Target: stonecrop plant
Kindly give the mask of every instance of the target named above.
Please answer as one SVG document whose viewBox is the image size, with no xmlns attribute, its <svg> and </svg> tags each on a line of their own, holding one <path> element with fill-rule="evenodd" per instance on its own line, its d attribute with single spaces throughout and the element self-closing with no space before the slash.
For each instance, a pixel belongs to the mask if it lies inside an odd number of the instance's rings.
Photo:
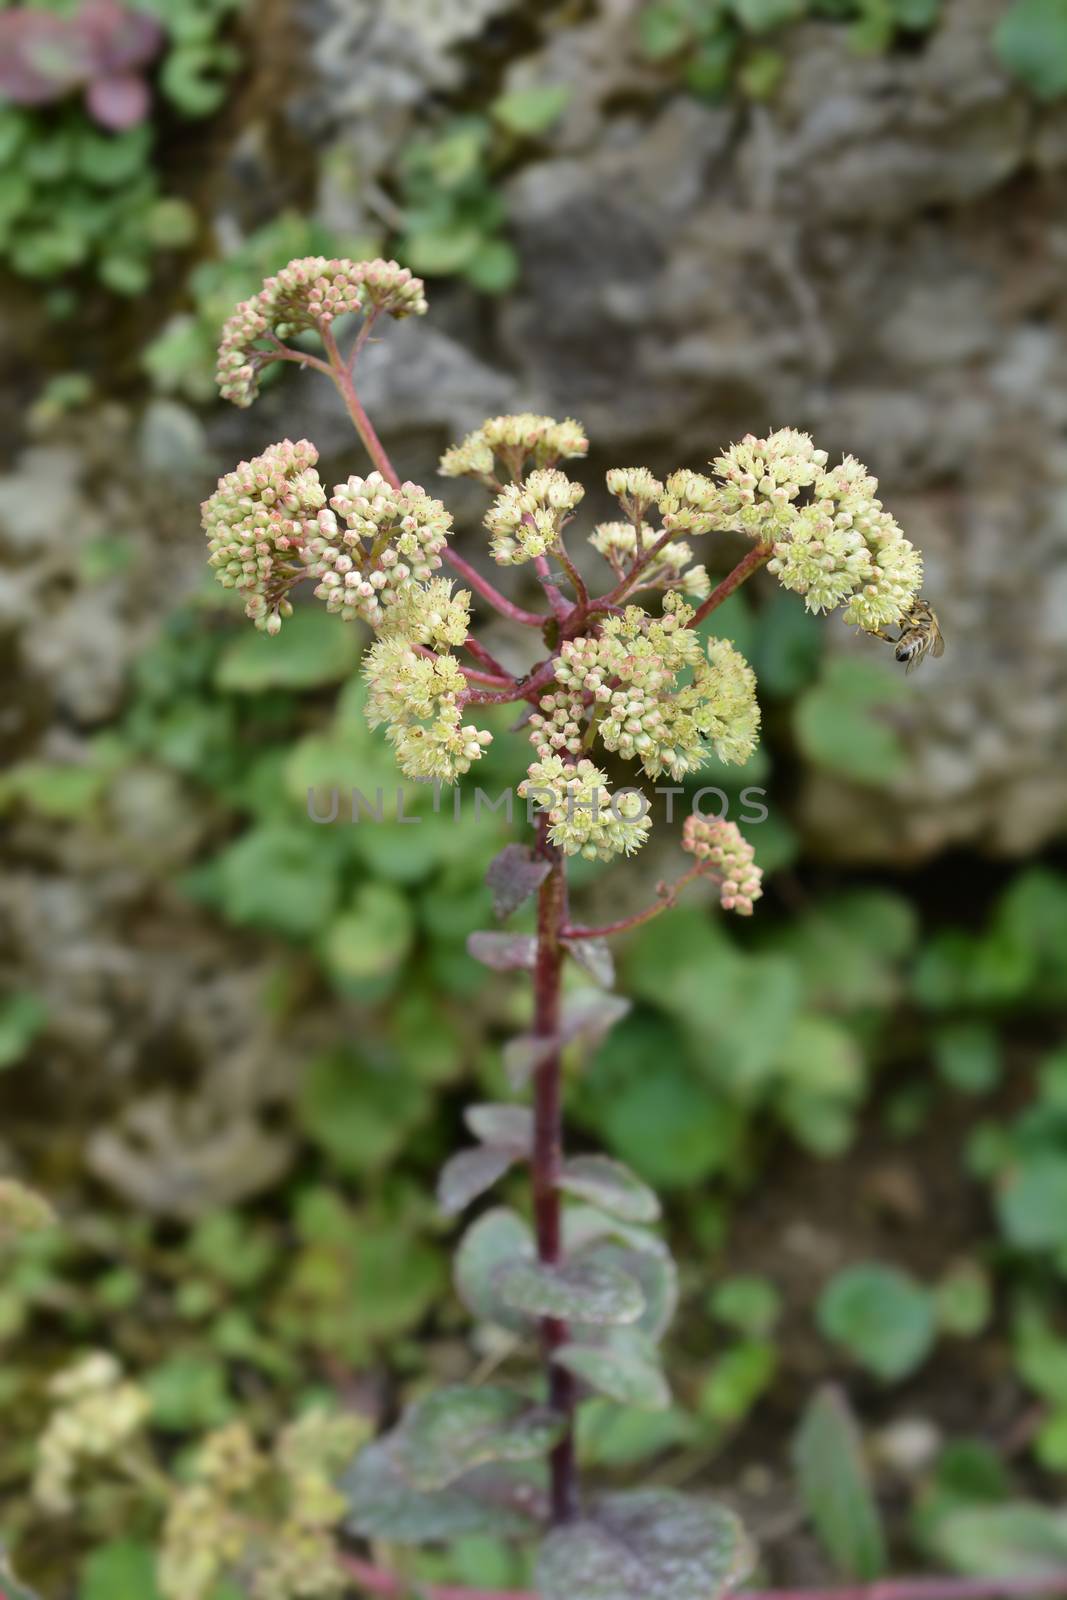
<svg viewBox="0 0 1067 1600">
<path fill-rule="evenodd" d="M 364 658 L 367 719 L 383 731 L 408 779 L 453 784 L 476 767 L 492 737 L 478 722 L 480 707 L 514 703 L 532 752 L 522 794 L 532 822 L 533 841 L 509 844 L 487 869 L 500 918 L 537 897 L 536 934 L 475 933 L 470 951 L 494 970 L 529 969 L 535 993 L 531 1028 L 506 1048 L 510 1079 L 533 1103 L 472 1105 L 466 1116 L 474 1144 L 447 1162 L 438 1193 L 444 1211 L 457 1215 L 520 1164 L 531 1174 L 532 1222 L 513 1208 L 484 1209 L 459 1242 L 454 1279 L 462 1301 L 511 1360 L 526 1342 L 540 1349 L 540 1369 L 514 1388 L 487 1381 L 447 1387 L 417 1400 L 391 1432 L 363 1449 L 342 1477 L 346 1534 L 374 1545 L 443 1541 L 481 1531 L 540 1539 L 536 1592 L 549 1600 L 708 1600 L 733 1588 L 750 1569 L 749 1543 L 732 1512 L 667 1488 L 591 1495 L 576 1480 L 575 1409 L 590 1395 L 656 1411 L 671 1400 L 657 1350 L 676 1304 L 676 1269 L 656 1229 L 657 1196 L 625 1166 L 604 1156 L 563 1153 L 561 1053 L 574 1042 L 596 1040 L 626 1008 L 596 987 L 563 993 L 563 964 L 574 960 L 601 984 L 611 983 L 607 938 L 663 914 L 692 880 L 713 883 L 723 911 L 750 916 L 762 890 L 753 850 L 731 820 L 690 815 L 680 840 L 692 863 L 646 910 L 601 927 L 575 921 L 568 901 L 567 858 L 608 859 L 640 850 L 653 825 L 642 780 L 682 780 L 712 758 L 742 764 L 756 747 L 761 722 L 753 671 L 730 642 L 701 635 L 700 623 L 762 567 L 816 613 L 842 607 L 844 620 L 875 636 L 910 625 L 923 571 L 920 556 L 877 497 L 877 481 L 851 456 L 833 466 L 806 434 L 787 428 L 730 446 L 703 473 L 683 466 L 662 481 L 645 467 L 617 467 L 606 475 L 619 515 L 588 531 L 606 578 L 594 595 L 567 546 L 585 491 L 571 467 L 588 453 L 580 424 L 532 414 L 493 417 L 442 456 L 441 476 L 473 478 L 487 492 L 488 555 L 502 568 L 530 565 L 544 595 L 544 609 L 526 610 L 454 549 L 446 504 L 397 473 L 360 400 L 355 377 L 360 351 L 383 320 L 426 313 L 423 283 L 392 261 L 294 260 L 226 322 L 217 367 L 222 394 L 243 408 L 255 399 L 263 367 L 282 360 L 317 370 L 333 382 L 370 460 L 366 471 L 327 488 L 311 441 L 283 439 L 225 476 L 202 509 L 211 565 L 220 583 L 239 592 L 255 628 L 276 635 L 292 614 L 292 591 L 305 583 L 342 625 L 359 619 L 375 634 Z M 538 657 L 524 677 L 510 674 L 470 629 L 476 600 L 538 640 Z M 750 550 L 717 586 L 694 556 L 698 544 L 730 531 L 749 537 Z M 348 1553 L 345 1570 L 372 1593 L 400 1593 L 400 1584 L 370 1560 Z M 634 784 L 612 788 L 607 758 L 633 766 Z M 319 337 L 315 351 L 288 342 L 311 331 Z"/>
</svg>

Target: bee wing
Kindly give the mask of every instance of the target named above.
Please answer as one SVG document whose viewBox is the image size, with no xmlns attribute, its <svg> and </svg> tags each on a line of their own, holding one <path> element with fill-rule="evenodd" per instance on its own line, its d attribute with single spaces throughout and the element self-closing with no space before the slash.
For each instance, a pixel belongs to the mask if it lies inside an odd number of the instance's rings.
<svg viewBox="0 0 1067 1600">
<path fill-rule="evenodd" d="M 942 633 L 938 630 L 933 639 L 931 646 L 931 653 L 936 658 L 943 656 L 945 648 L 945 642 Z"/>
</svg>

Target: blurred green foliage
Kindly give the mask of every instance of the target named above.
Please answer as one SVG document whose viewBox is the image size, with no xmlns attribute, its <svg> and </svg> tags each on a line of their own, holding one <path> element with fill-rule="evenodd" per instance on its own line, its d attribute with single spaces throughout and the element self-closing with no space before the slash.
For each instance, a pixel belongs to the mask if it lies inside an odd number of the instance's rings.
<svg viewBox="0 0 1067 1600">
<path fill-rule="evenodd" d="M 78 102 L 34 107 L 0 104 L 0 260 L 21 276 L 55 283 L 76 272 L 91 273 L 108 289 L 123 296 L 143 293 L 151 279 L 154 254 L 187 246 L 196 233 L 196 214 L 186 201 L 164 194 L 155 164 L 156 130 L 151 120 L 117 133 L 100 128 Z M 238 62 L 237 51 L 224 35 L 242 0 L 134 0 L 137 8 L 156 17 L 167 38 L 158 69 L 158 99 L 184 120 L 211 115 L 222 105 Z M 59 294 L 51 301 L 56 309 L 66 309 L 69 299 Z M 69 10 L 62 0 L 55 0 L 44 9 Z"/>
<path fill-rule="evenodd" d="M 1057 0 L 1013 0 L 996 26 L 995 45 L 1000 60 L 1038 100 L 1052 100 L 1067 94 L 1067 9 Z"/>
<path fill-rule="evenodd" d="M 789 27 L 808 18 L 847 24 L 851 43 L 859 51 L 885 51 L 898 37 L 925 33 L 937 23 L 942 0 L 649 0 L 640 17 L 640 42 L 648 60 L 675 65 L 690 91 L 715 102 L 735 89 L 752 99 L 764 99 L 776 89 L 787 64 L 786 56 L 772 44 Z"/>
</svg>

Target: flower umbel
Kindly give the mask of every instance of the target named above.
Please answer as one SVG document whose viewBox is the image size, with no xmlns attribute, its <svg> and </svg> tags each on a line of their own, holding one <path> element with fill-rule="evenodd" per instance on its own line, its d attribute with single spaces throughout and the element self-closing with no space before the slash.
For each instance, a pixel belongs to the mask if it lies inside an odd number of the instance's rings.
<svg viewBox="0 0 1067 1600">
<path fill-rule="evenodd" d="M 223 587 L 237 589 L 246 595 L 246 613 L 258 628 L 274 634 L 292 611 L 287 592 L 306 574 L 306 552 L 318 529 L 317 516 L 327 500 L 316 469 L 318 452 L 307 439 L 294 443 L 286 439 L 219 479 L 217 490 L 202 504 L 202 524 L 209 541 L 209 562 Z"/>
<path fill-rule="evenodd" d="M 498 462 L 505 478 L 520 479 L 527 464 L 535 468 L 553 467 L 559 460 L 583 457 L 588 453 L 588 440 L 581 426 L 570 418 L 561 423 L 548 416 L 525 413 L 491 418 L 440 457 L 439 472 L 446 477 L 471 476 L 496 488 L 495 470 Z"/>
<path fill-rule="evenodd" d="M 690 565 L 694 554 L 689 544 L 682 540 L 672 540 L 660 548 L 642 568 L 627 592 L 633 593 L 640 589 L 661 589 L 678 588 L 697 599 L 703 599 L 710 591 L 710 580 L 704 565 Z M 608 562 L 618 579 L 624 579 L 638 557 L 656 545 L 659 535 L 649 524 L 616 521 L 598 524 L 590 536 L 590 543 Z"/>
<path fill-rule="evenodd" d="M 420 655 L 405 638 L 380 639 L 367 653 L 363 671 L 370 690 L 365 713 L 372 729 L 385 723 L 387 740 L 393 745 L 401 771 L 413 779 L 453 782 L 481 757 L 493 735 L 462 722 L 461 703 L 467 683 L 451 655 Z"/>
<path fill-rule="evenodd" d="M 568 855 L 580 854 L 587 859 L 606 861 L 618 853 L 631 854 L 644 843 L 651 826 L 647 804 L 640 792 L 632 790 L 610 792 L 604 773 L 586 758 L 569 767 L 559 755 L 550 755 L 530 765 L 527 778 L 518 786 L 518 793 L 548 813 L 550 840 Z"/>
<path fill-rule="evenodd" d="M 346 259 L 309 257 L 290 262 L 281 272 L 265 280 L 261 291 L 248 301 L 240 303 L 225 324 L 219 350 L 216 376 L 222 396 L 240 407 L 248 407 L 259 393 L 259 377 L 264 365 L 278 358 L 282 339 L 313 329 L 321 331 L 342 315 L 366 311 L 385 312 L 397 319 L 428 310 L 422 281 L 393 261 L 378 260 L 356 263 Z"/>
<path fill-rule="evenodd" d="M 151 1406 L 147 1393 L 124 1378 L 118 1362 L 106 1352 L 93 1352 L 61 1371 L 50 1381 L 49 1392 L 58 1403 L 40 1437 L 32 1493 L 41 1510 L 54 1515 L 67 1515 L 75 1506 L 74 1486 L 79 1467 L 87 1461 L 108 1461 L 142 1430 Z"/>
<path fill-rule="evenodd" d="M 584 496 L 584 488 L 556 469 L 537 469 L 522 484 L 510 484 L 499 494 L 484 519 L 491 536 L 491 548 L 494 558 L 502 565 L 521 563 L 543 555 L 558 544 L 561 531 L 571 512 Z"/>
<path fill-rule="evenodd" d="M 376 471 L 364 477 L 353 476 L 335 488 L 328 507 L 321 510 L 307 548 L 311 575 L 319 580 L 314 593 L 345 620 L 360 618 L 379 630 L 386 626 L 389 610 L 411 588 L 427 581 L 440 566 L 452 519 L 444 506 L 415 484 L 405 483 L 396 489 Z M 446 633 L 440 642 L 447 642 L 448 624 L 443 624 Z M 438 590 L 435 603 L 443 603 Z"/>
<path fill-rule="evenodd" d="M 563 643 L 555 671 L 556 686 L 540 700 L 540 713 L 530 718 L 533 741 L 542 757 L 557 749 L 576 754 L 588 740 L 581 727 L 588 711 L 591 729 L 607 749 L 639 761 L 650 778 L 668 772 L 675 780 L 703 765 L 712 747 L 722 761 L 743 762 L 754 750 L 760 717 L 753 672 L 729 642 L 713 638 L 704 646 L 699 636 L 685 625 L 693 613 L 674 593 L 667 596 L 665 615 L 656 620 L 636 606 L 606 620 L 600 637 L 587 636 Z"/>
</svg>

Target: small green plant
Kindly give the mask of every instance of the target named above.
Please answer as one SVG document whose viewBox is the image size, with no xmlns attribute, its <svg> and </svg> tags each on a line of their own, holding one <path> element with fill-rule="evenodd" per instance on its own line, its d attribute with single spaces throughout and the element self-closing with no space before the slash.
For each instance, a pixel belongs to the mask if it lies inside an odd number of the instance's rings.
<svg viewBox="0 0 1067 1600">
<path fill-rule="evenodd" d="M 774 47 L 785 30 L 806 18 L 848 23 L 851 43 L 860 51 L 885 51 L 899 36 L 922 35 L 937 23 L 942 0 L 650 0 L 640 15 L 640 42 L 647 59 L 677 68 L 688 88 L 703 98 L 719 101 L 735 87 L 751 99 L 764 99 L 775 90 L 788 63 L 784 54 Z"/>
<path fill-rule="evenodd" d="M 467 1111 L 473 1145 L 448 1160 L 438 1185 L 441 1208 L 455 1216 L 517 1166 L 530 1168 L 533 1220 L 505 1206 L 485 1210 L 463 1236 L 456 1259 L 456 1288 L 477 1321 L 541 1347 L 542 1375 L 514 1386 L 461 1383 L 419 1398 L 389 1435 L 362 1451 L 345 1478 L 348 1532 L 376 1542 L 430 1542 L 475 1531 L 542 1535 L 536 1583 L 544 1600 L 574 1600 L 594 1594 L 700 1600 L 729 1591 L 749 1568 L 747 1539 L 724 1508 L 668 1490 L 639 1490 L 585 1499 L 576 1480 L 575 1412 L 590 1394 L 656 1412 L 671 1394 L 656 1352 L 677 1298 L 675 1267 L 654 1229 L 661 1208 L 653 1191 L 625 1165 L 598 1155 L 564 1156 L 562 1132 L 562 1053 L 602 1038 L 628 1007 L 612 993 L 607 939 L 660 917 L 689 883 L 713 884 L 723 910 L 748 917 L 761 893 L 761 873 L 735 823 L 691 812 L 681 838 L 693 864 L 645 910 L 599 927 L 575 922 L 568 899 L 567 858 L 606 859 L 641 849 L 651 828 L 649 797 L 632 786 L 611 791 L 595 750 L 638 764 L 647 779 L 679 782 L 709 760 L 743 764 L 755 749 L 760 719 L 753 672 L 736 648 L 699 625 L 764 566 L 815 613 L 844 605 L 845 620 L 873 634 L 909 615 L 921 578 L 921 559 L 876 496 L 876 482 L 850 457 L 833 469 L 807 436 L 788 429 L 734 446 L 715 461 L 715 478 L 682 468 L 662 483 L 646 468 L 614 468 L 606 478 L 621 518 L 596 526 L 590 541 L 612 572 L 606 591 L 592 594 L 563 537 L 585 490 L 558 465 L 587 453 L 580 425 L 532 415 L 492 418 L 441 458 L 443 476 L 475 478 L 493 498 L 484 520 L 497 564 L 532 568 L 548 606 L 532 611 L 507 596 L 450 545 L 451 519 L 443 504 L 397 474 L 361 402 L 354 377 L 360 351 L 380 319 L 424 313 L 423 284 L 394 262 L 294 260 L 228 320 L 217 367 L 223 396 L 249 406 L 265 370 L 278 360 L 312 367 L 333 381 L 374 468 L 325 491 L 312 443 L 284 441 L 224 477 L 202 510 L 215 577 L 244 596 L 247 615 L 268 638 L 295 624 L 291 592 L 307 579 L 330 614 L 369 625 L 377 636 L 364 660 L 367 722 L 384 728 L 402 772 L 417 783 L 453 784 L 483 758 L 493 734 L 475 721 L 481 707 L 522 705 L 535 756 L 517 790 L 535 823 L 534 845 L 508 844 L 487 875 L 501 920 L 536 898 L 535 933 L 475 932 L 469 953 L 495 971 L 530 970 L 534 988 L 534 1025 L 507 1045 L 504 1062 L 515 1087 L 533 1086 L 532 1105 L 486 1102 Z M 472 594 L 540 641 L 542 655 L 519 677 L 506 670 L 470 630 Z M 729 529 L 748 535 L 750 551 L 714 589 L 688 541 Z M 718 1309 L 766 1327 L 774 1308 L 733 1294 Z M 288 342 L 306 331 L 319 335 L 321 356 Z M 356 317 L 359 331 L 343 352 L 337 336 Z M 635 600 L 651 592 L 663 596 L 658 616 Z M 446 559 L 470 589 L 436 575 Z M 569 962 L 595 984 L 563 983 Z M 376 1571 L 355 1561 L 352 1572 L 381 1587 Z"/>
<path fill-rule="evenodd" d="M 571 93 L 566 85 L 540 84 L 504 93 L 491 102 L 485 114 L 471 113 L 451 118 L 443 126 L 413 139 L 402 154 L 398 169 L 400 217 L 396 248 L 402 260 L 414 271 L 425 276 L 458 275 L 482 293 L 500 294 L 512 286 L 520 269 L 517 254 L 505 234 L 506 208 L 496 182 L 517 148 L 545 133 L 564 111 Z"/>
<path fill-rule="evenodd" d="M 139 294 L 149 282 L 154 253 L 187 245 L 195 231 L 195 216 L 186 202 L 163 193 L 153 164 L 152 89 L 145 74 L 153 69 L 161 96 L 184 118 L 202 118 L 218 108 L 238 59 L 234 47 L 219 36 L 241 0 L 80 0 L 74 5 L 57 0 L 43 6 L 3 5 L 0 14 L 0 257 L 19 275 L 52 282 L 76 271 L 91 271 L 104 286 L 119 294 Z"/>
</svg>

